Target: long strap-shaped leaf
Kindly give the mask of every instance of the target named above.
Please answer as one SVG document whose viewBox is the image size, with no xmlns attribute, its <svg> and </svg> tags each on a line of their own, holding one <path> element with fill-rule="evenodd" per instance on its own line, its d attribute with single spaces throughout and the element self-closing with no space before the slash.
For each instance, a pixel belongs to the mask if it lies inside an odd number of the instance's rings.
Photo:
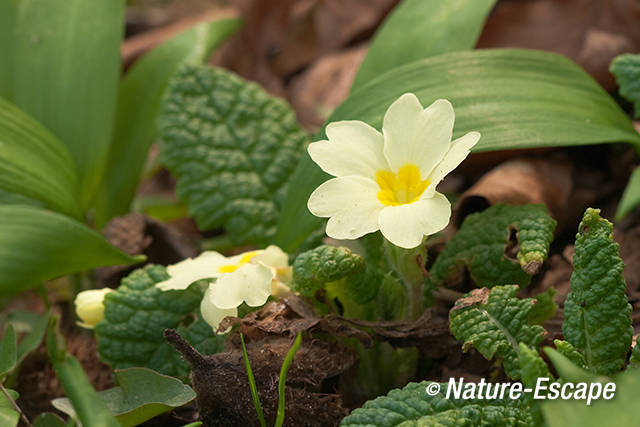
<svg viewBox="0 0 640 427">
<path fill-rule="evenodd" d="M 160 105 L 161 98 L 170 78 L 181 64 L 188 63 L 199 64 L 207 60 L 212 50 L 222 42 L 240 26 L 240 19 L 224 19 L 200 24 L 170 39 L 147 54 L 134 65 L 124 78 L 120 86 L 117 113 L 114 134 L 102 188 L 97 200 L 97 209 L 96 214 L 98 225 L 102 225 L 114 216 L 126 213 L 133 198 L 146 158 L 148 150 L 156 135 L 156 118 Z"/>
<path fill-rule="evenodd" d="M 0 92 L 10 96 L 10 100 L 45 126 L 65 144 L 76 164 L 80 178 L 80 195 L 83 205 L 87 207 L 98 185 L 103 172 L 114 120 L 120 70 L 120 46 L 123 36 L 124 0 L 2 0 L 0 4 L 0 24 L 7 26 L 0 33 L 0 48 L 4 48 L 0 76 Z"/>
<path fill-rule="evenodd" d="M 64 145 L 48 131 L 38 123 L 9 102 L 0 97 L 0 189 L 20 194 L 42 201 L 48 207 L 59 212 L 67 214 L 77 218 L 81 218 L 81 210 L 76 199 L 77 181 L 74 163 Z"/>
<path fill-rule="evenodd" d="M 485 151 L 520 148 L 581 145 L 623 141 L 640 144 L 640 135 L 633 128 L 631 121 L 615 102 L 597 83 L 572 61 L 560 55 L 541 51 L 509 49 L 497 49 L 452 53 L 421 60 L 393 70 L 368 83 L 352 94 L 334 112 L 327 122 L 350 119 L 362 120 L 379 129 L 385 112 L 389 105 L 403 93 L 414 92 L 425 106 L 440 98 L 448 98 L 456 110 L 454 138 L 472 130 L 480 131 L 483 137 L 473 151 Z M 307 211 L 306 204 L 310 193 L 328 177 L 305 154 L 291 180 L 297 184 L 291 186 L 281 216 L 275 242 L 288 251 L 295 249 L 308 234 L 319 226 L 320 222 Z M 325 137 L 322 132 L 316 139 Z"/>
<path fill-rule="evenodd" d="M 47 210 L 26 206 L 0 206 L 0 295 L 15 293 L 56 277 L 101 266 L 133 263 L 143 261 L 145 257 L 132 257 L 107 243 L 103 237 L 83 224 L 68 217 Z"/>
<path fill-rule="evenodd" d="M 482 30 L 486 17 L 497 0 L 405 0 L 397 6 L 376 33 L 350 90 L 355 90 L 376 77 L 394 68 L 421 59 L 449 52 L 473 49 Z"/>
</svg>

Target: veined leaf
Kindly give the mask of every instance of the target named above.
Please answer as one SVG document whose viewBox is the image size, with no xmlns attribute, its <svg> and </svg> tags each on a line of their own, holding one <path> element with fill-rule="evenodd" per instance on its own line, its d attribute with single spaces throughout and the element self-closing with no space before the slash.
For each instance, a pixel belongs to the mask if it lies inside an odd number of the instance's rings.
<svg viewBox="0 0 640 427">
<path fill-rule="evenodd" d="M 610 70 L 615 76 L 619 87 L 619 91 L 622 96 L 634 104 L 636 118 L 640 118 L 640 54 L 624 54 L 615 58 L 611 63 Z"/>
<path fill-rule="evenodd" d="M 187 329 L 179 325 L 184 321 L 191 318 L 193 313 L 197 312 L 203 293 L 197 283 L 184 290 L 162 291 L 154 285 L 169 278 L 165 267 L 157 265 L 150 265 L 144 268 L 136 270 L 123 280 L 115 292 L 108 293 L 104 298 L 105 311 L 104 318 L 95 326 L 94 331 L 98 344 L 98 349 L 101 359 L 108 363 L 115 369 L 121 369 L 133 367 L 148 367 L 160 373 L 184 379 L 188 378 L 189 368 L 176 351 L 163 338 L 163 331 L 168 328 L 177 329 L 196 348 L 204 354 L 211 354 L 221 350 L 225 336 L 216 336 L 209 325 L 199 318 Z"/>
<path fill-rule="evenodd" d="M 517 284 L 521 286 L 529 285 L 531 275 L 538 271 L 547 257 L 556 223 L 548 214 L 544 205 L 526 205 L 516 206 L 497 204 L 481 212 L 468 215 L 465 219 L 458 232 L 447 244 L 445 248 L 439 255 L 431 269 L 425 292 L 429 292 L 433 287 L 443 286 L 447 280 L 466 267 L 478 287 L 491 287 L 496 285 Z M 507 256 L 509 246 L 518 249 L 516 253 Z M 514 232 L 517 244 L 512 239 Z"/>
<path fill-rule="evenodd" d="M 17 292 L 57 277 L 97 267 L 110 265 L 131 264 L 144 261 L 144 256 L 133 257 L 110 245 L 103 237 L 83 224 L 60 214 L 38 208 L 26 206 L 0 206 L 0 294 L 9 294 Z"/>
<path fill-rule="evenodd" d="M 547 364 L 537 351 L 532 349 L 522 342 L 519 345 L 519 360 L 522 383 L 527 387 L 535 387 L 538 378 L 548 378 L 551 382 L 554 378 L 550 373 Z"/>
<path fill-rule="evenodd" d="M 519 357 L 519 344 L 522 343 L 534 349 L 538 348 L 542 340 L 544 330 L 541 326 L 528 324 L 528 314 L 533 304 L 533 299 L 520 299 L 516 297 L 518 286 L 496 286 L 491 289 L 485 288 L 473 290 L 471 293 L 457 301 L 449 314 L 451 331 L 455 338 L 464 342 L 463 350 L 473 347 L 481 353 L 486 359 L 491 360 L 496 354 L 502 358 L 505 372 L 510 378 L 521 379 L 521 373 Z"/>
<path fill-rule="evenodd" d="M 413 61 L 444 53 L 462 50 L 470 50 L 475 46 L 487 16 L 495 4 L 495 0 L 405 0 L 394 9 L 375 34 L 366 56 L 354 80 L 352 91 L 385 72 Z"/>
<path fill-rule="evenodd" d="M 80 199 L 86 208 L 97 188 L 102 175 L 111 138 L 117 97 L 117 89 L 120 76 L 120 46 L 123 36 L 124 0 L 42 0 L 20 1 L 3 1 L 0 15 L 9 9 L 11 18 L 6 19 L 14 30 L 6 42 L 10 55 L 3 56 L 3 61 L 10 71 L 10 100 L 45 126 L 65 144 L 76 164 L 80 179 Z"/>
<path fill-rule="evenodd" d="M 254 83 L 247 82 L 227 71 L 204 66 L 196 67 L 183 67 L 172 80 L 168 89 L 159 121 L 163 161 L 177 178 L 177 192 L 187 203 L 200 228 L 205 229 L 224 226 L 235 244 L 259 243 L 266 244 L 271 242 L 290 178 L 307 140 L 307 135 L 297 124 L 294 113 L 284 101 L 271 96 Z"/>
<path fill-rule="evenodd" d="M 206 61 L 212 50 L 240 27 L 240 19 L 225 19 L 200 24 L 181 33 L 158 46 L 135 63 L 125 76 L 120 85 L 114 134 L 101 191 L 97 203 L 97 223 L 102 226 L 113 217 L 127 212 L 133 198 L 149 149 L 156 135 L 156 117 L 159 110 L 162 95 L 171 77 L 182 63 L 198 64 Z"/>
<path fill-rule="evenodd" d="M 77 218 L 81 218 L 81 209 L 76 198 L 78 184 L 74 163 L 64 145 L 45 128 L 11 103 L 0 97 L 0 189 L 42 201 L 48 208 Z"/>
<path fill-rule="evenodd" d="M 396 68 L 376 78 L 352 93 L 333 113 L 327 123 L 340 120 L 362 120 L 380 129 L 384 113 L 390 104 L 405 92 L 414 92 L 425 106 L 440 98 L 450 99 L 456 111 L 454 138 L 471 131 L 478 131 L 483 135 L 473 151 L 485 151 L 537 147 L 582 145 L 622 141 L 640 144 L 640 135 L 633 128 L 631 121 L 615 102 L 597 83 L 572 61 L 559 55 L 542 51 L 507 49 L 488 49 L 474 51 L 443 54 Z M 291 253 L 310 232 L 320 228 L 321 220 L 312 216 L 307 210 L 306 206 L 310 193 L 329 177 L 305 153 L 291 179 L 295 184 L 290 190 L 280 217 L 274 243 Z M 321 132 L 314 140 L 325 138 Z"/>
<path fill-rule="evenodd" d="M 515 426 L 522 427 L 534 425 L 530 410 L 530 403 L 524 399 L 510 399 L 506 397 L 502 399 L 468 399 L 460 398 L 446 399 L 448 384 L 440 384 L 439 392 L 435 396 L 431 396 L 425 391 L 432 383 L 424 381 L 420 383 L 410 383 L 403 388 L 390 391 L 387 396 L 382 396 L 367 402 L 360 408 L 356 409 L 339 423 L 341 427 L 354 427 L 377 426 L 381 427 L 406 426 L 502 426 Z"/>
<path fill-rule="evenodd" d="M 132 368 L 121 370 L 116 370 L 115 375 L 118 386 L 98 393 L 100 398 L 116 417 L 123 427 L 136 426 L 160 414 L 188 403 L 196 397 L 195 392 L 187 385 L 175 378 L 160 374 L 150 369 L 144 368 Z M 58 398 L 53 402 L 55 407 L 66 412 L 73 417 L 75 413 L 69 413 L 73 407 L 67 398 Z"/>
<path fill-rule="evenodd" d="M 630 315 L 632 310 L 626 295 L 626 284 L 622 274 L 624 266 L 619 254 L 619 245 L 612 240 L 612 224 L 599 216 L 600 210 L 588 208 L 585 212 L 577 233 L 573 261 L 574 269 L 570 283 L 571 288 L 564 305 L 564 320 L 562 328 L 565 339 L 575 347 L 584 357 L 587 369 L 595 374 L 610 375 L 622 370 L 631 346 L 633 331 Z"/>
</svg>

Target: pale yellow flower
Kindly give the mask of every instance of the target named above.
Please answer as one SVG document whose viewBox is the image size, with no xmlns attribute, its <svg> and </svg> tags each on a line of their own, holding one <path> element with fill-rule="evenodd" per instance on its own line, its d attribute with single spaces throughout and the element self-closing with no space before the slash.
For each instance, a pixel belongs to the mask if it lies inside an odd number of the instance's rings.
<svg viewBox="0 0 640 427">
<path fill-rule="evenodd" d="M 75 299 L 75 307 L 77 316 L 80 320 L 77 324 L 82 327 L 89 329 L 93 329 L 98 322 L 103 319 L 105 308 L 103 301 L 106 294 L 114 290 L 110 288 L 105 288 L 101 289 L 89 290 L 78 293 Z"/>
<path fill-rule="evenodd" d="M 444 195 L 436 191 L 436 187 L 446 175 L 458 166 L 467 156 L 480 137 L 479 132 L 471 132 L 451 142 L 455 111 L 449 101 L 440 98 L 424 110 L 415 94 L 404 94 L 389 107 L 384 117 L 382 133 L 362 121 L 342 121 L 329 124 L 326 129 L 327 140 L 309 144 L 308 151 L 311 157 L 324 171 L 336 177 L 325 182 L 312 193 L 308 202 L 308 208 L 316 216 L 329 218 L 326 229 L 327 235 L 337 239 L 355 239 L 379 229 L 384 237 L 395 245 L 404 248 L 413 248 L 419 245 L 424 237 L 442 230 L 450 221 L 451 205 Z"/>
</svg>

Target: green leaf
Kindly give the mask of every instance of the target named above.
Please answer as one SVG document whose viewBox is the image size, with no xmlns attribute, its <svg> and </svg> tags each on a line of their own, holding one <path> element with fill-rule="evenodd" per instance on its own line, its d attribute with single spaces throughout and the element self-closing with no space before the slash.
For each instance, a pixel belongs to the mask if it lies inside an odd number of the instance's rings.
<svg viewBox="0 0 640 427">
<path fill-rule="evenodd" d="M 138 425 L 158 415 L 183 405 L 193 400 L 197 394 L 188 386 L 178 379 L 158 373 L 146 368 L 131 368 L 122 370 L 116 370 L 115 375 L 118 386 L 98 393 L 101 399 L 116 417 L 122 426 L 126 427 Z M 72 407 L 66 398 L 60 398 L 55 401 L 56 408 L 67 408 Z"/>
<path fill-rule="evenodd" d="M 640 54 L 624 54 L 615 58 L 612 62 L 610 68 L 611 73 L 615 75 L 619 87 L 619 91 L 622 96 L 634 104 L 636 118 L 640 118 Z"/>
<path fill-rule="evenodd" d="M 277 427 L 282 427 L 285 417 L 285 401 L 286 379 L 288 371 L 299 348 L 302 342 L 302 333 L 298 332 L 295 340 L 285 357 L 280 372 L 278 386 L 278 407 L 276 420 L 274 426 Z"/>
<path fill-rule="evenodd" d="M 239 28 L 241 21 L 237 19 L 225 19 L 199 24 L 181 33 L 158 46 L 135 63 L 128 72 L 120 84 L 115 127 L 104 179 L 97 203 L 98 224 L 104 224 L 113 217 L 127 213 L 132 200 L 146 160 L 148 150 L 156 137 L 156 117 L 160 108 L 161 98 L 169 81 L 181 64 L 187 63 L 198 64 L 204 62 L 215 48 Z"/>
<path fill-rule="evenodd" d="M 13 325 L 9 324 L 5 330 L 2 338 L 0 341 L 0 377 L 1 377 L 10 372 L 16 366 L 17 360 L 17 344 L 15 330 Z"/>
<path fill-rule="evenodd" d="M 478 287 L 491 287 L 496 285 L 513 284 L 525 286 L 530 283 L 531 277 L 542 265 L 548 254 L 548 250 L 553 237 L 556 221 L 549 217 L 545 205 L 528 205 L 516 206 L 497 204 L 481 212 L 468 215 L 464 220 L 458 232 L 447 244 L 444 250 L 440 253 L 431 269 L 425 292 L 438 286 L 442 286 L 466 267 L 469 271 L 471 276 Z"/>
<path fill-rule="evenodd" d="M 636 167 L 633 171 L 626 186 L 616 212 L 615 220 L 619 221 L 636 207 L 640 202 L 640 167 Z"/>
<path fill-rule="evenodd" d="M 551 382 L 553 378 L 546 363 L 539 354 L 538 351 L 532 349 L 522 342 L 519 345 L 519 360 L 522 383 L 527 387 L 535 387 L 537 382 L 538 378 L 548 378 Z"/>
<path fill-rule="evenodd" d="M 558 306 L 554 299 L 557 290 L 552 287 L 545 291 L 534 296 L 535 304 L 529 313 L 528 322 L 531 324 L 537 324 L 542 325 L 547 320 L 553 317 L 557 310 Z"/>
<path fill-rule="evenodd" d="M 570 282 L 571 288 L 564 305 L 564 320 L 562 328 L 565 339 L 570 343 L 584 356 L 587 369 L 597 374 L 610 375 L 620 371 L 624 365 L 631 346 L 633 331 L 630 315 L 632 310 L 626 296 L 626 284 L 622 274 L 624 266 L 619 254 L 619 245 L 612 240 L 612 224 L 599 216 L 600 210 L 588 208 L 585 212 L 577 233 L 573 260 L 574 270 Z"/>
<path fill-rule="evenodd" d="M 65 427 L 64 421 L 54 413 L 42 413 L 34 420 L 33 425 L 35 427 Z"/>
<path fill-rule="evenodd" d="M 177 179 L 177 192 L 187 203 L 200 228 L 207 229 L 224 226 L 235 244 L 258 243 L 265 244 L 271 242 L 291 175 L 309 137 L 298 125 L 293 111 L 283 100 L 272 97 L 256 84 L 245 81 L 230 72 L 205 66 L 195 67 L 183 67 L 172 80 L 167 91 L 159 121 L 163 161 Z"/>
<path fill-rule="evenodd" d="M 4 394 L 0 392 L 0 425 L 8 427 L 13 427 L 17 426 L 20 418 L 20 414 L 16 411 L 14 407 Z M 19 397 L 19 394 L 13 390 L 7 389 L 6 391 L 14 401 Z"/>
<path fill-rule="evenodd" d="M 27 197 L 17 193 L 10 192 L 0 189 L 0 205 L 24 205 L 38 207 L 42 207 L 42 202 Z"/>
<path fill-rule="evenodd" d="M 240 338 L 242 349 L 245 368 L 253 402 L 258 418 L 261 427 L 266 427 L 266 423 L 264 417 L 263 409 L 260 400 L 255 380 L 246 349 L 244 338 L 242 333 L 240 333 Z"/>
<path fill-rule="evenodd" d="M 11 103 L 0 97 L 0 189 L 42 201 L 48 208 L 81 219 L 81 210 L 76 197 L 78 183 L 74 164 L 65 146 L 45 128 Z"/>
<path fill-rule="evenodd" d="M 136 270 L 122 280 L 121 284 L 115 291 L 106 295 L 104 301 L 105 309 L 104 318 L 95 326 L 94 331 L 98 344 L 98 349 L 101 359 L 116 369 L 135 367 L 147 367 L 160 373 L 184 379 L 188 378 L 189 368 L 174 348 L 166 343 L 162 335 L 164 330 L 168 328 L 177 329 L 193 346 L 204 354 L 211 354 L 221 350 L 224 337 L 215 335 L 209 326 L 200 318 L 190 326 L 187 334 L 181 324 L 192 319 L 201 301 L 203 292 L 197 283 L 184 290 L 162 291 L 154 285 L 169 278 L 165 266 L 151 265 L 144 268 Z"/>
<path fill-rule="evenodd" d="M 113 427 L 121 426 L 94 390 L 77 359 L 66 351 L 66 344 L 57 326 L 58 318 L 53 318 L 47 336 L 47 346 L 50 360 L 56 373 L 80 420 L 84 425 L 100 427 L 104 426 Z"/>
<path fill-rule="evenodd" d="M 586 367 L 586 363 L 584 357 L 573 345 L 566 341 L 555 339 L 554 342 L 555 347 L 558 353 L 559 353 L 566 358 L 571 362 L 576 365 L 582 368 Z"/>
<path fill-rule="evenodd" d="M 0 281 L 0 294 L 15 293 L 57 277 L 102 266 L 137 263 L 144 260 L 143 256 L 133 257 L 112 246 L 100 235 L 83 224 L 60 214 L 28 206 L 0 206 Z"/>
<path fill-rule="evenodd" d="M 424 391 L 432 383 L 424 381 L 420 383 L 410 383 L 403 388 L 390 391 L 386 396 L 382 396 L 367 402 L 360 408 L 355 410 L 341 421 L 340 427 L 353 427 L 376 426 L 380 427 L 405 426 L 516 426 L 534 426 L 528 402 L 523 399 L 512 400 L 508 398 L 490 400 L 454 398 L 447 400 L 446 396 L 448 384 L 440 384 L 440 392 L 432 397 Z"/>
<path fill-rule="evenodd" d="M 34 0 L 30 1 L 8 1 L 15 22 L 10 23 L 14 29 L 8 41 L 10 56 L 3 58 L 10 70 L 11 101 L 45 126 L 65 144 L 75 162 L 79 175 L 81 204 L 86 208 L 98 187 L 104 168 L 112 133 L 120 74 L 120 46 L 123 36 L 124 0 Z"/>
<path fill-rule="evenodd" d="M 638 395 L 640 394 L 640 369 L 631 369 L 617 377 L 616 382 L 615 397 L 611 400 L 606 400 L 602 398 L 592 401 L 589 407 L 584 400 L 561 400 L 543 403 L 542 410 L 548 427 L 560 427 L 571 426 L 590 427 L 613 426 L 633 426 L 638 424 L 636 411 Z"/>
<path fill-rule="evenodd" d="M 40 346 L 46 331 L 50 314 L 39 315 L 28 311 L 13 311 L 7 317 L 7 321 L 13 325 L 18 335 L 25 334 L 24 338 L 21 339 L 17 348 L 17 364 L 19 364 L 25 359 L 28 354 Z"/>
<path fill-rule="evenodd" d="M 590 382 L 596 380 L 596 375 L 585 370 L 580 365 L 575 362 L 576 359 L 572 360 L 561 352 L 550 347 L 545 347 L 543 350 L 553 365 L 562 380 L 576 383 L 581 382 Z"/>
<path fill-rule="evenodd" d="M 484 25 L 485 20 L 495 3 L 495 0 L 405 0 L 395 8 L 376 33 L 352 86 L 353 91 L 365 83 L 394 68 L 420 59 L 444 53 L 462 50 L 469 50 L 474 47 Z"/>
<path fill-rule="evenodd" d="M 298 255 L 293 264 L 293 275 L 292 290 L 299 292 L 303 295 L 308 296 L 312 296 L 327 283 L 336 281 L 344 278 L 350 275 L 365 271 L 365 260 L 359 255 L 344 247 L 339 247 L 324 245 Z"/>
<path fill-rule="evenodd" d="M 536 350 L 542 341 L 544 329 L 537 325 L 529 325 L 527 319 L 534 302 L 531 298 L 521 299 L 516 297 L 518 287 L 514 285 L 475 289 L 456 302 L 449 315 L 451 331 L 455 338 L 464 342 L 463 347 L 464 352 L 472 346 L 483 355 L 486 359 L 490 360 L 496 355 L 502 358 L 505 372 L 510 378 L 517 379 L 521 378 L 519 358 L 519 344 L 523 343 Z"/>
<path fill-rule="evenodd" d="M 444 54 L 396 68 L 376 78 L 352 93 L 333 113 L 326 123 L 342 120 L 362 120 L 380 130 L 384 113 L 391 103 L 404 93 L 413 91 L 425 107 L 440 98 L 450 99 L 456 111 L 454 138 L 471 131 L 479 131 L 483 136 L 473 150 L 482 151 L 537 147 L 582 145 L 622 141 L 640 144 L 640 135 L 634 129 L 630 120 L 611 97 L 589 76 L 569 59 L 549 52 L 508 49 L 485 49 L 475 51 Z M 281 214 L 274 243 L 291 253 L 310 232 L 320 228 L 322 222 L 307 211 L 306 206 L 310 193 L 329 177 L 305 153 L 291 179 L 296 185 L 292 186 Z M 325 139 L 322 131 L 313 140 Z"/>
</svg>

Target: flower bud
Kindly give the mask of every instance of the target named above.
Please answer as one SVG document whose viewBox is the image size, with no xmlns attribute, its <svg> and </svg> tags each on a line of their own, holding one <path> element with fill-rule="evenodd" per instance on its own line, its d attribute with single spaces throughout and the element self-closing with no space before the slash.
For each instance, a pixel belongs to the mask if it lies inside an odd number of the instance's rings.
<svg viewBox="0 0 640 427">
<path fill-rule="evenodd" d="M 104 316 L 105 307 L 103 301 L 106 294 L 114 290 L 110 288 L 104 288 L 102 289 L 88 290 L 79 293 L 76 297 L 75 302 L 76 313 L 80 321 L 76 323 L 83 328 L 92 329 Z"/>
</svg>

